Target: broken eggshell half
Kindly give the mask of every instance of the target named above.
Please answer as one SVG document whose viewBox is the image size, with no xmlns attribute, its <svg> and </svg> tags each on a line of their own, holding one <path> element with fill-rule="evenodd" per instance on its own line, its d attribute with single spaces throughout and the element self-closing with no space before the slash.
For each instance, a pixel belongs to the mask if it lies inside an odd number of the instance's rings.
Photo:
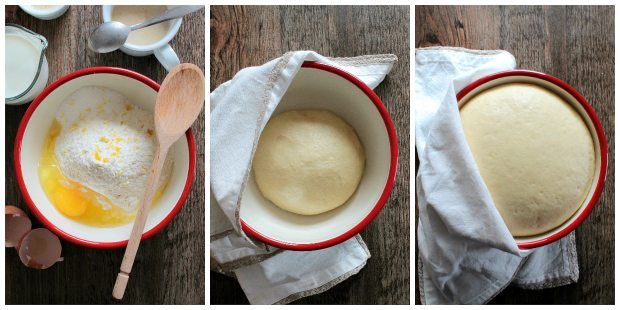
<svg viewBox="0 0 620 310">
<path fill-rule="evenodd" d="M 23 236 L 30 231 L 32 227 L 32 223 L 24 211 L 14 206 L 10 205 L 5 205 L 5 247 L 16 247 Z"/>
<path fill-rule="evenodd" d="M 44 269 L 48 268 L 58 261 L 62 260 L 61 255 L 62 247 L 59 238 L 46 228 L 39 228 L 31 230 L 32 224 L 26 213 L 22 210 L 12 205 L 5 205 L 5 247 L 15 247 L 23 264 L 31 268 L 40 269 Z"/>
<path fill-rule="evenodd" d="M 26 233 L 20 242 L 17 248 L 21 262 L 28 267 L 38 269 L 45 269 L 50 267 L 61 259 L 61 255 L 62 247 L 59 238 L 46 228 L 37 228 Z"/>
</svg>

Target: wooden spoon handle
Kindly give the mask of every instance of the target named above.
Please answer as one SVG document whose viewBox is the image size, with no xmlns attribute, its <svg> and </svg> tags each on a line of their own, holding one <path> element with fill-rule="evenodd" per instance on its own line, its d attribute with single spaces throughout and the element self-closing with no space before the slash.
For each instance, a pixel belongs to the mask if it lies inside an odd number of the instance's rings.
<svg viewBox="0 0 620 310">
<path fill-rule="evenodd" d="M 158 181 L 170 146 L 163 146 L 158 143 L 148 180 L 142 202 L 136 216 L 130 237 L 128 242 L 119 273 L 116 280 L 112 295 L 117 299 L 122 299 L 125 289 L 127 285 L 136 254 L 140 244 L 141 238 L 150 209 L 151 204 L 157 187 Z"/>
</svg>

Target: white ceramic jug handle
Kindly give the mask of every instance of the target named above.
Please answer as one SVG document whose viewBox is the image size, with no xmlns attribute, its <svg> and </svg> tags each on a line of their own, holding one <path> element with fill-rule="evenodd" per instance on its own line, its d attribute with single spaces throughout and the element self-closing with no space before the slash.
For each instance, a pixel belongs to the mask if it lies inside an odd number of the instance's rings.
<svg viewBox="0 0 620 310">
<path fill-rule="evenodd" d="M 168 71 L 169 71 L 176 66 L 180 64 L 180 61 L 177 55 L 174 51 L 169 44 L 167 44 L 155 50 L 154 51 L 154 55 L 164 67 Z"/>
</svg>

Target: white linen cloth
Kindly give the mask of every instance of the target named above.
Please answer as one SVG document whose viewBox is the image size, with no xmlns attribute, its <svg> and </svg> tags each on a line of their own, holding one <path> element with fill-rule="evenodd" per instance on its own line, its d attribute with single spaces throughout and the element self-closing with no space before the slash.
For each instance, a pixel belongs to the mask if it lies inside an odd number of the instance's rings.
<svg viewBox="0 0 620 310">
<path fill-rule="evenodd" d="M 328 58 L 311 51 L 299 51 L 288 53 L 261 66 L 246 68 L 240 71 L 229 81 L 221 85 L 210 94 L 211 107 L 210 157 L 211 187 L 210 222 L 211 245 L 210 249 L 211 269 L 236 277 L 251 304 L 288 303 L 296 299 L 324 291 L 359 271 L 370 257 L 370 253 L 359 235 L 331 248 L 308 252 L 284 251 L 261 243 L 246 236 L 240 228 L 239 217 L 239 203 L 251 166 L 251 161 L 260 133 L 304 61 L 317 61 L 338 67 L 356 76 L 372 88 L 376 87 L 390 71 L 396 60 L 395 55 L 375 55 L 345 58 Z"/>
<path fill-rule="evenodd" d="M 419 211 L 418 234 L 420 293 L 422 302 L 426 304 L 482 304 L 487 302 L 511 283 L 524 288 L 534 289 L 552 287 L 576 282 L 578 278 L 578 266 L 573 233 L 557 242 L 531 251 L 520 251 L 496 208 L 479 172 L 465 139 L 460 120 L 456 94 L 469 83 L 488 74 L 516 68 L 515 57 L 505 51 L 480 51 L 457 48 L 439 48 L 416 49 L 415 89 L 414 93 L 416 140 L 416 146 L 420 164 L 416 180 L 416 187 Z"/>
</svg>

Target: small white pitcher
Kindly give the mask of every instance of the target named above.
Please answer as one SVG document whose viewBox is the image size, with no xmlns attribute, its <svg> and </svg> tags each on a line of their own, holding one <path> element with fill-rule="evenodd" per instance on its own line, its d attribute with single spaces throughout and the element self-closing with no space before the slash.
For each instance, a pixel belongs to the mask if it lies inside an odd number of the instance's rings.
<svg viewBox="0 0 620 310">
<path fill-rule="evenodd" d="M 49 70 L 48 63 L 45 54 L 48 44 L 46 38 L 26 28 L 19 25 L 7 23 L 5 29 L 5 38 L 11 35 L 18 36 L 22 39 L 26 40 L 27 44 L 30 44 L 40 53 L 38 58 L 31 60 L 38 62 L 38 67 L 35 73 L 31 76 L 25 78 L 31 79 L 30 83 L 23 90 L 19 89 L 18 92 L 10 97 L 6 88 L 5 104 L 12 105 L 17 105 L 26 103 L 32 101 L 45 87 L 47 83 Z M 7 63 L 11 62 L 18 65 L 14 70 L 19 70 L 19 59 L 7 59 L 5 53 L 5 79 L 16 78 L 18 72 L 9 72 L 13 69 Z M 7 85 L 5 80 L 5 88 Z"/>
<path fill-rule="evenodd" d="M 131 44 L 126 42 L 120 49 L 123 52 L 130 55 L 140 57 L 154 54 L 155 56 L 168 72 L 174 67 L 181 63 L 177 55 L 168 43 L 177 33 L 182 23 L 182 18 L 178 18 L 176 19 L 170 20 L 170 28 L 168 33 L 160 41 L 147 45 L 139 45 Z M 111 21 L 112 13 L 115 6 L 113 5 L 102 5 L 103 21 L 106 22 Z M 172 8 L 174 6 L 168 6 L 168 8 Z"/>
</svg>

